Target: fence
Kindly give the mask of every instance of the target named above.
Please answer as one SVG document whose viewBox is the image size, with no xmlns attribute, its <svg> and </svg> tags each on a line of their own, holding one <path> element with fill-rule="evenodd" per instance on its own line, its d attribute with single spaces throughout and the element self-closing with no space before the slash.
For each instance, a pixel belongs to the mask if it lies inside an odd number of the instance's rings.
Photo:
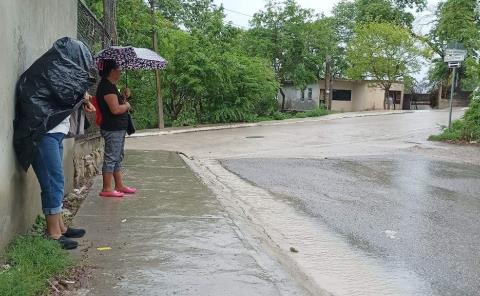
<svg viewBox="0 0 480 296">
<path fill-rule="evenodd" d="M 93 12 L 84 4 L 82 0 L 78 0 L 78 8 L 77 13 L 78 17 L 77 26 L 77 38 L 85 43 L 94 55 L 102 49 L 109 46 L 111 43 L 110 35 L 102 24 L 97 18 Z M 77 138 L 77 140 L 85 140 L 97 137 L 99 136 L 99 130 L 95 123 L 95 114 L 88 114 L 87 116 L 91 124 L 90 128 L 86 130 L 85 134 Z M 92 89 L 88 90 L 91 94 L 95 94 L 96 90 L 96 84 Z M 91 73 L 96 77 L 97 73 Z"/>
</svg>

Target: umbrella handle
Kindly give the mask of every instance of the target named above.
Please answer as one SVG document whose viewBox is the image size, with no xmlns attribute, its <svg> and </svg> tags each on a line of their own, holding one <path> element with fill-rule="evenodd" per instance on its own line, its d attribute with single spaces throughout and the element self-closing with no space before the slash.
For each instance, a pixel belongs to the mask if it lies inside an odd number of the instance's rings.
<svg viewBox="0 0 480 296">
<path fill-rule="evenodd" d="M 128 89 L 128 72 L 126 69 L 126 86 Z"/>
</svg>

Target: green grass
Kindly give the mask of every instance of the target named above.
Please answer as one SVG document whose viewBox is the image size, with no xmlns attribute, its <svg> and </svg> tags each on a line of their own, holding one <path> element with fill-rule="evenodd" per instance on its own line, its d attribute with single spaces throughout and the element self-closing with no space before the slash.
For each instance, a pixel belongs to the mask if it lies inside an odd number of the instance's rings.
<svg viewBox="0 0 480 296">
<path fill-rule="evenodd" d="M 281 120 L 300 118 L 318 117 L 327 115 L 333 113 L 323 108 L 317 108 L 317 109 L 301 112 L 292 112 L 288 113 L 276 112 L 269 116 L 261 116 L 254 118 L 254 122 Z"/>
<path fill-rule="evenodd" d="M 480 95 L 478 94 L 473 97 L 473 98 L 471 103 L 463 118 L 453 122 L 451 128 L 446 128 L 438 135 L 433 135 L 429 137 L 429 140 L 434 141 L 457 142 L 476 142 L 480 141 Z"/>
<path fill-rule="evenodd" d="M 34 227 L 34 230 L 29 234 L 17 237 L 7 248 L 4 256 L 6 263 L 10 266 L 8 269 L 0 270 L 0 295 L 5 296 L 18 296 L 41 295 L 47 292 L 49 287 L 48 280 L 64 272 L 73 265 L 73 261 L 67 252 L 61 249 L 57 243 L 46 239 L 40 234 L 41 224 Z"/>
</svg>

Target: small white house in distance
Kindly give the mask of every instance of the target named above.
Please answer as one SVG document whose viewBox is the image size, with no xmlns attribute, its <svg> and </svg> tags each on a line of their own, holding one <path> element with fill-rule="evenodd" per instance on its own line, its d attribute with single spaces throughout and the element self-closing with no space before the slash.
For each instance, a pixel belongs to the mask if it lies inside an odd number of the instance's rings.
<svg viewBox="0 0 480 296">
<path fill-rule="evenodd" d="M 384 110 L 384 91 L 381 86 L 372 81 L 358 80 L 334 80 L 332 86 L 333 91 L 332 106 L 332 110 L 342 112 L 377 110 Z M 285 110 L 303 111 L 315 109 L 325 102 L 325 81 L 321 80 L 317 83 L 307 85 L 306 90 L 301 90 L 291 83 L 284 84 L 282 88 L 285 95 Z M 391 102 L 395 102 L 395 109 L 399 110 L 403 107 L 404 87 L 403 83 L 394 83 L 391 88 L 390 93 Z M 278 94 L 278 99 L 280 106 L 282 103 L 282 95 Z"/>
</svg>

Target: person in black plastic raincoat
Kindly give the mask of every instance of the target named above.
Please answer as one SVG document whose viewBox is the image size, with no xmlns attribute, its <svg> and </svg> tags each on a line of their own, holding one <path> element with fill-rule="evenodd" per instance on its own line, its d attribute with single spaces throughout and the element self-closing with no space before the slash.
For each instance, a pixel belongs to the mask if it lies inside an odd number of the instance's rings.
<svg viewBox="0 0 480 296">
<path fill-rule="evenodd" d="M 65 226 L 62 215 L 63 209 L 64 187 L 63 158 L 63 148 L 62 141 L 68 135 L 76 135 L 82 132 L 83 128 L 82 123 L 88 124 L 83 113 L 96 111 L 89 99 L 88 90 L 96 80 L 91 75 L 93 67 L 93 58 L 88 48 L 81 41 L 66 37 L 56 41 L 51 49 L 41 57 L 28 69 L 21 76 L 17 85 L 17 96 L 16 117 L 14 123 L 14 147 L 19 161 L 25 171 L 32 166 L 40 184 L 41 190 L 42 209 L 46 217 L 47 227 L 46 233 L 50 238 L 58 241 L 64 249 L 75 249 L 79 244 L 70 238 L 81 238 L 86 232 L 82 229 L 76 229 Z"/>
</svg>

